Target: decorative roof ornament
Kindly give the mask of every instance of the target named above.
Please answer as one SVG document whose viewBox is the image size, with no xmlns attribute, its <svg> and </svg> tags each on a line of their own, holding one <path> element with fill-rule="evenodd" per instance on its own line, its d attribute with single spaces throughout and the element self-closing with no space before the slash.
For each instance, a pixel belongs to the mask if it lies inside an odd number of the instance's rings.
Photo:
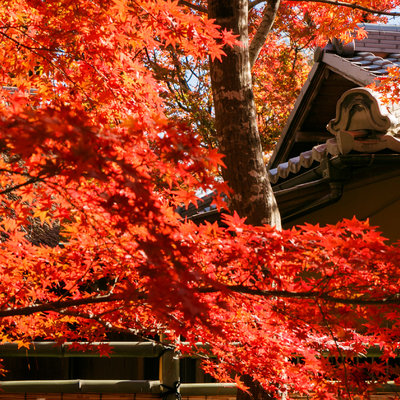
<svg viewBox="0 0 400 400">
<path fill-rule="evenodd" d="M 332 43 L 334 49 L 336 53 L 337 54 L 344 57 L 353 57 L 355 52 L 355 41 L 353 40 L 347 43 L 346 43 L 339 39 L 335 38 L 333 38 Z"/>
<path fill-rule="evenodd" d="M 327 130 L 335 136 L 340 154 L 346 154 L 353 150 L 365 153 L 374 153 L 385 149 L 389 149 L 400 153 L 400 104 L 395 104 L 390 107 L 382 103 L 378 94 L 367 88 L 356 88 L 347 91 L 343 94 L 337 103 L 336 110 L 336 118 L 330 121 L 327 126 Z"/>
</svg>

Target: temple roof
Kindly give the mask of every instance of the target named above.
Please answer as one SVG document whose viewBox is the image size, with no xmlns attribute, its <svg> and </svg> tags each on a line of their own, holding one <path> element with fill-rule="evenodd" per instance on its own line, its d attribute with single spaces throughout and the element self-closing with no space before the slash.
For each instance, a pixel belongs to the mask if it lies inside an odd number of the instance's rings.
<svg viewBox="0 0 400 400">
<path fill-rule="evenodd" d="M 298 98 L 269 163 L 269 167 L 275 176 L 274 170 L 278 168 L 282 171 L 285 163 L 289 163 L 289 160 L 304 153 L 334 137 L 326 128 L 327 123 L 336 117 L 336 105 L 343 94 L 351 89 L 367 86 L 375 81 L 378 77 L 386 74 L 389 67 L 400 67 L 400 26 L 365 24 L 361 26 L 367 31 L 368 37 L 362 40 L 356 40 L 344 45 L 336 40 L 329 44 L 324 49 L 318 48 L 315 53 L 315 63 L 303 88 Z"/>
</svg>

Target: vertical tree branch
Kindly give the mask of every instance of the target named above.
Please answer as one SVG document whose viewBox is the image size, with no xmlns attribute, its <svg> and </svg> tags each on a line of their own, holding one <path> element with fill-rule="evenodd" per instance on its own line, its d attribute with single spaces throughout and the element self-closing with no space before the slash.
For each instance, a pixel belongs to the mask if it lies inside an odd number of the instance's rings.
<svg viewBox="0 0 400 400">
<path fill-rule="evenodd" d="M 252 68 L 261 50 L 272 27 L 276 17 L 280 4 L 280 0 L 269 0 L 266 5 L 263 12 L 263 17 L 261 22 L 251 43 L 249 49 L 249 54 L 250 64 Z"/>
</svg>

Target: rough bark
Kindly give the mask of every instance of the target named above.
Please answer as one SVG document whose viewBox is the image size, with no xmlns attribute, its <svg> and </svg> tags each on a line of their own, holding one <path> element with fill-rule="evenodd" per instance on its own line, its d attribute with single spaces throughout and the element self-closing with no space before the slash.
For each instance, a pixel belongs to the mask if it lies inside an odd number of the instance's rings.
<svg viewBox="0 0 400 400">
<path fill-rule="evenodd" d="M 269 224 L 281 228 L 280 217 L 276 202 L 269 182 L 263 157 L 258 129 L 253 95 L 248 40 L 248 0 L 208 0 L 208 10 L 209 18 L 213 18 L 222 29 L 232 30 L 239 38 L 243 45 L 232 48 L 228 47 L 224 49 L 226 56 L 220 61 L 215 59 L 211 64 L 211 77 L 215 110 L 215 124 L 221 153 L 225 155 L 224 161 L 227 167 L 223 172 L 223 177 L 229 184 L 233 191 L 231 198 L 231 208 L 237 211 L 241 217 L 247 217 L 247 222 L 254 225 Z"/>
</svg>

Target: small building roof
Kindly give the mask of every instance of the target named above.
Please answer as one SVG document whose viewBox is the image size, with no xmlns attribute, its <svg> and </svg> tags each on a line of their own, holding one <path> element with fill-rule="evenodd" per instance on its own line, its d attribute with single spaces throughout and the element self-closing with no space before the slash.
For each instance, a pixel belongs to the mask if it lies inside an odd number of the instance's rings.
<svg viewBox="0 0 400 400">
<path fill-rule="evenodd" d="M 379 94 L 366 87 L 378 78 L 387 74 L 388 67 L 400 67 L 400 26 L 364 24 L 363 28 L 367 31 L 369 37 L 346 44 L 334 40 L 324 48 L 315 52 L 315 63 L 293 109 L 269 164 L 269 175 L 285 227 L 305 223 L 332 223 L 342 218 L 350 218 L 355 215 L 360 219 L 370 218 L 371 224 L 381 226 L 386 236 L 393 240 L 400 238 L 400 233 L 396 217 L 400 202 L 400 104 L 387 104 L 382 101 Z"/>
<path fill-rule="evenodd" d="M 336 116 L 336 105 L 342 95 L 348 90 L 369 85 L 380 76 L 387 74 L 387 68 L 400 66 L 400 26 L 388 25 L 363 24 L 361 27 L 367 31 L 368 37 L 362 40 L 357 40 L 345 45 L 335 40 L 323 49 L 319 48 L 315 53 L 315 63 L 290 115 L 279 141 L 269 163 L 269 167 L 272 171 L 282 164 L 287 163 L 290 159 L 310 150 L 315 146 L 324 143 L 333 136 L 326 128 L 326 124 Z"/>
</svg>

